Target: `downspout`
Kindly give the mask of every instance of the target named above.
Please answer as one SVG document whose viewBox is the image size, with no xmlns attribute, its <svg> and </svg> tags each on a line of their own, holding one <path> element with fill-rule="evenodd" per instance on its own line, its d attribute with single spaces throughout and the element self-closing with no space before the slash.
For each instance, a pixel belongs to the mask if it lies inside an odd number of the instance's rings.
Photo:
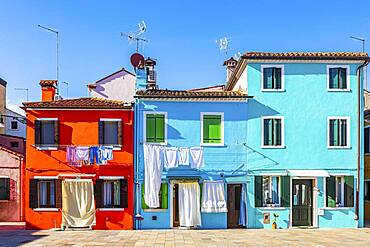
<svg viewBox="0 0 370 247">
<path fill-rule="evenodd" d="M 134 108 L 134 154 L 135 159 L 134 162 L 135 170 L 134 183 L 135 187 L 134 191 L 135 195 L 135 210 L 134 214 L 135 224 L 135 229 L 139 229 L 139 223 L 136 216 L 139 214 L 139 203 L 140 197 L 138 196 L 140 190 L 138 178 L 139 174 L 138 164 L 139 165 L 138 153 L 139 141 L 138 133 L 138 129 L 139 117 L 138 119 L 139 113 L 139 105 L 137 97 L 136 99 L 135 97 Z"/>
<path fill-rule="evenodd" d="M 361 135 L 362 131 L 360 127 L 361 125 L 361 121 L 363 113 L 361 110 L 361 99 L 362 95 L 361 80 L 361 69 L 366 66 L 367 66 L 369 62 L 368 58 L 364 63 L 357 68 L 358 99 L 358 122 L 357 127 L 358 125 L 357 138 L 358 136 L 357 143 L 358 141 L 357 150 L 358 153 L 357 158 L 357 174 L 356 195 L 355 216 L 355 220 L 359 220 L 359 200 L 360 202 L 359 194 L 361 179 L 360 180 L 361 174 L 361 139 L 362 141 Z"/>
</svg>

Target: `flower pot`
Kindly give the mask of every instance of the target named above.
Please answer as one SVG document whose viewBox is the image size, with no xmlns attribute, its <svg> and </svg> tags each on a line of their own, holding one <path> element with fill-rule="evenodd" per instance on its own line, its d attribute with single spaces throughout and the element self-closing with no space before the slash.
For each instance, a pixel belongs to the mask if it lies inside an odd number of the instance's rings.
<svg viewBox="0 0 370 247">
<path fill-rule="evenodd" d="M 272 224 L 272 229 L 277 229 L 277 224 L 278 223 L 274 222 Z"/>
</svg>

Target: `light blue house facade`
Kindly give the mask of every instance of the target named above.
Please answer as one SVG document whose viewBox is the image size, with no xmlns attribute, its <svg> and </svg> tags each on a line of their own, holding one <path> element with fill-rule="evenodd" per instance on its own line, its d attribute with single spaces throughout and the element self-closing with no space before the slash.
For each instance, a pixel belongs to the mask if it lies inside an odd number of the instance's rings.
<svg viewBox="0 0 370 247">
<path fill-rule="evenodd" d="M 339 227 L 362 227 L 364 223 L 363 214 L 363 158 L 362 139 L 363 121 L 362 117 L 363 107 L 363 99 L 361 94 L 363 86 L 363 68 L 366 64 L 367 54 L 361 53 L 246 53 L 239 62 L 225 90 L 243 90 L 254 98 L 248 102 L 246 141 L 249 148 L 257 152 L 247 154 L 247 174 L 248 228 L 270 228 L 275 214 L 279 215 L 276 220 L 278 228 L 301 226 L 326 228 Z M 261 153 L 266 159 L 258 159 Z"/>
</svg>

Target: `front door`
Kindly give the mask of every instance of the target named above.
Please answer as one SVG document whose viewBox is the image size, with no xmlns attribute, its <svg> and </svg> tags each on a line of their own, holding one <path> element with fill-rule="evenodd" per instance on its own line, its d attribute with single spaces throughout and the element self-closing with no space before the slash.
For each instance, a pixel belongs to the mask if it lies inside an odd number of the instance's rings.
<svg viewBox="0 0 370 247">
<path fill-rule="evenodd" d="M 240 197 L 242 188 L 242 184 L 228 184 L 227 187 L 227 207 L 228 211 L 227 216 L 227 220 L 228 228 L 235 228 L 242 227 L 237 223 L 239 222 L 240 208 Z"/>
<path fill-rule="evenodd" d="M 312 179 L 293 179 L 292 189 L 293 195 L 293 209 L 292 226 L 312 226 L 312 216 L 313 212 L 312 207 Z"/>
</svg>

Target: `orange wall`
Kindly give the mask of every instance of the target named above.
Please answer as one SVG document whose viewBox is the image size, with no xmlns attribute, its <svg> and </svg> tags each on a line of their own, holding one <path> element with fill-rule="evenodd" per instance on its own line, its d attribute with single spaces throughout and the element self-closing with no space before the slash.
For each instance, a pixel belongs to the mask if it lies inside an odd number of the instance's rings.
<svg viewBox="0 0 370 247">
<path fill-rule="evenodd" d="M 96 220 L 97 224 L 95 229 L 133 229 L 133 208 L 134 204 L 133 200 L 134 196 L 133 192 L 134 188 L 133 175 L 133 111 L 121 110 L 64 110 L 56 111 L 52 110 L 34 111 L 29 110 L 26 112 L 27 122 L 26 166 L 24 184 L 25 192 L 25 219 L 27 229 L 48 229 L 61 226 L 61 212 L 37 212 L 29 207 L 29 180 L 36 176 L 56 176 L 61 173 L 80 173 L 95 174 L 94 181 L 100 176 L 125 176 L 128 180 L 128 207 L 123 211 L 96 211 Z M 101 118 L 118 118 L 122 119 L 123 133 L 122 149 L 113 151 L 114 159 L 106 165 L 97 166 L 97 165 L 81 167 L 79 168 L 68 165 L 66 161 L 66 151 L 65 146 L 61 146 L 57 151 L 43 151 L 37 150 L 34 146 L 34 121 L 38 118 L 58 118 L 59 122 L 60 145 L 98 145 L 98 123 Z"/>
</svg>

